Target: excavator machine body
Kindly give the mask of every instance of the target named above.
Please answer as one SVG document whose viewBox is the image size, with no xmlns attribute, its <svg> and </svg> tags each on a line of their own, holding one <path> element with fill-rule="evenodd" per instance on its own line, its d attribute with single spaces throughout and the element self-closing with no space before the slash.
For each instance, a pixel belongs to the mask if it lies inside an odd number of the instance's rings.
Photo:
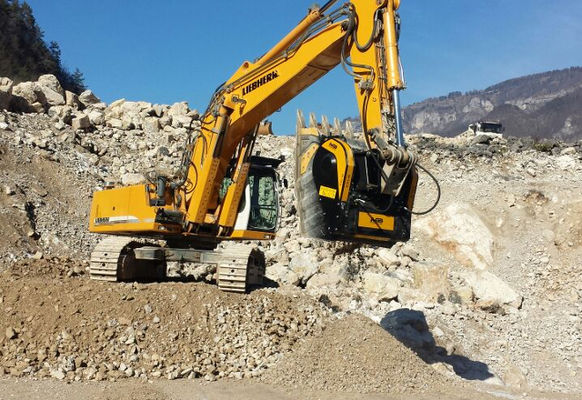
<svg viewBox="0 0 582 400">
<path fill-rule="evenodd" d="M 94 194 L 89 227 L 92 232 L 115 235 L 98 246 L 92 256 L 91 274 L 95 279 L 118 280 L 137 276 L 138 261 L 151 265 L 169 261 L 210 263 L 217 265 L 219 286 L 225 290 L 244 291 L 250 283 L 260 281 L 265 268 L 263 256 L 251 247 L 223 250 L 216 247 L 224 241 L 267 240 L 275 236 L 279 211 L 277 166 L 282 161 L 258 156 L 253 148 L 260 133 L 270 133 L 269 126 L 260 123 L 341 63 L 354 87 L 363 130 L 360 140 L 336 121 L 332 129 L 326 117 L 319 123 L 312 117 L 307 127 L 300 113 L 298 120 L 296 155 L 296 200 L 302 232 L 313 238 L 388 246 L 409 239 L 411 217 L 417 182 L 416 155 L 405 144 L 400 113 L 399 91 L 405 88 L 398 48 L 400 21 L 397 11 L 401 0 L 353 0 L 343 3 L 337 0 L 330 0 L 321 7 L 313 6 L 303 20 L 265 54 L 253 61 L 245 61 L 214 93 L 205 112 L 198 116 L 187 131 L 181 165 L 175 177 L 147 175 L 148 183 L 127 187 L 109 188 Z"/>
</svg>

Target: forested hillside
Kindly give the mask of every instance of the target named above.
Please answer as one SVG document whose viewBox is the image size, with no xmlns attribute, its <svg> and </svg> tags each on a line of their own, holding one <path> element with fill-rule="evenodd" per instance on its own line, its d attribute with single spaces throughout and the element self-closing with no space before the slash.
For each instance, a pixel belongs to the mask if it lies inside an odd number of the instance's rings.
<svg viewBox="0 0 582 400">
<path fill-rule="evenodd" d="M 57 77 L 64 89 L 77 93 L 82 92 L 85 88 L 82 72 L 77 69 L 72 73 L 62 64 L 60 47 L 57 42 L 52 41 L 47 44 L 44 40 L 44 34 L 36 22 L 31 8 L 27 3 L 16 0 L 0 0 L 0 76 L 9 77 L 17 83 L 24 81 L 34 81 L 42 74 L 52 74 Z"/>
</svg>

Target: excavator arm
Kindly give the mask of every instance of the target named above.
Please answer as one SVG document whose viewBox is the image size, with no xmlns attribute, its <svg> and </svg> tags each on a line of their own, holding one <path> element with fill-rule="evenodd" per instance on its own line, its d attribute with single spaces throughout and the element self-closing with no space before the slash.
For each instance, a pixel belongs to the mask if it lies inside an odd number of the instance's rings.
<svg viewBox="0 0 582 400">
<path fill-rule="evenodd" d="M 255 62 L 245 61 L 230 79 L 217 90 L 208 109 L 202 117 L 201 136 L 195 143 L 187 181 L 198 183 L 185 197 L 186 220 L 194 227 L 206 224 L 219 226 L 222 232 L 228 232 L 234 225 L 248 171 L 252 145 L 256 136 L 255 127 L 265 118 L 280 108 L 340 63 L 353 78 L 368 149 L 378 149 L 383 160 L 388 160 L 386 172 L 396 163 L 406 171 L 410 171 L 412 154 L 405 149 L 399 118 L 398 91 L 403 89 L 397 42 L 398 18 L 396 12 L 399 1 L 391 0 L 380 1 L 356 0 L 334 8 L 335 0 L 319 8 L 315 8 L 280 42 Z M 218 202 L 219 187 L 230 166 L 231 182 L 223 201 Z M 388 180 L 385 184 L 400 187 L 404 178 L 400 175 Z M 391 144 L 392 138 L 396 145 Z"/>
</svg>

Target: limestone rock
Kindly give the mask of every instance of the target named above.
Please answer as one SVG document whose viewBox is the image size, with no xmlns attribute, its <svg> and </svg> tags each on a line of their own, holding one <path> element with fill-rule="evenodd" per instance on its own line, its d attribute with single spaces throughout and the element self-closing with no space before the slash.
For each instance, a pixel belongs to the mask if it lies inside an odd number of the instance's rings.
<svg viewBox="0 0 582 400">
<path fill-rule="evenodd" d="M 190 110 L 189 109 L 188 103 L 184 102 L 180 102 L 172 105 L 168 111 L 169 116 L 186 116 Z"/>
<path fill-rule="evenodd" d="M 384 265 L 385 267 L 396 266 L 401 263 L 400 262 L 400 258 L 393 253 L 390 249 L 383 248 L 379 249 L 378 249 L 376 253 L 379 259 L 380 263 Z"/>
<path fill-rule="evenodd" d="M 145 179 L 142 174 L 129 173 L 124 175 L 123 176 L 121 180 L 121 181 L 124 186 L 139 185 L 137 184 L 145 183 Z"/>
<path fill-rule="evenodd" d="M 446 264 L 435 263 L 417 262 L 412 265 L 414 285 L 425 296 L 425 300 L 435 302 L 441 298 L 447 298 L 450 290 L 450 286 L 448 280 L 448 273 L 449 269 Z"/>
<path fill-rule="evenodd" d="M 473 291 L 478 304 L 487 308 L 493 308 L 501 306 L 510 306 L 516 308 L 520 308 L 522 303 L 523 298 L 518 294 L 507 284 L 495 275 L 487 271 L 470 271 L 463 275 L 465 279 Z"/>
<path fill-rule="evenodd" d="M 400 284 L 400 280 L 384 275 L 368 271 L 363 274 L 363 288 L 366 292 L 380 301 L 388 301 L 397 298 L 399 292 Z"/>
<path fill-rule="evenodd" d="M 92 125 L 104 125 L 105 121 L 104 115 L 103 112 L 97 110 L 93 110 L 89 112 L 88 117 Z"/>
<path fill-rule="evenodd" d="M 47 74 L 40 76 L 37 83 L 39 88 L 42 92 L 46 100 L 46 105 L 50 106 L 61 105 L 65 105 L 65 93 L 58 80 L 54 75 Z"/>
<path fill-rule="evenodd" d="M 115 118 L 111 118 L 106 120 L 106 126 L 113 128 L 120 129 L 122 129 L 123 125 L 123 122 L 119 119 Z"/>
<path fill-rule="evenodd" d="M 318 264 L 317 259 L 313 253 L 309 252 L 301 252 L 290 255 L 291 260 L 289 264 L 289 269 L 293 271 L 299 278 L 302 285 L 305 285 L 310 278 L 318 272 Z"/>
<path fill-rule="evenodd" d="M 17 97 L 25 101 L 23 102 L 18 102 L 18 104 L 15 104 L 18 109 L 17 111 L 29 111 L 32 107 L 38 112 L 39 107 L 34 104 L 39 104 L 42 108 L 46 103 L 46 99 L 39 85 L 35 82 L 23 82 L 13 87 L 12 92 L 13 96 Z"/>
<path fill-rule="evenodd" d="M 69 91 L 65 91 L 65 104 L 68 106 L 79 109 L 84 107 L 83 106 L 82 104 L 79 100 L 79 99 L 78 95 L 74 93 Z"/>
<path fill-rule="evenodd" d="M 12 98 L 12 93 L 13 81 L 8 78 L 0 77 L 0 109 L 8 109 L 10 105 Z"/>
<path fill-rule="evenodd" d="M 56 76 L 55 76 L 51 74 L 47 74 L 40 76 L 37 81 L 40 86 L 43 87 L 48 88 L 59 94 L 64 97 L 65 95 L 65 91 L 62 87 Z"/>
<path fill-rule="evenodd" d="M 422 230 L 443 247 L 452 252 L 459 262 L 469 267 L 484 270 L 493 263 L 492 250 L 494 242 L 492 233 L 470 205 L 461 203 L 453 203 L 445 209 L 420 219 L 416 221 L 414 228 Z"/>
<path fill-rule="evenodd" d="M 72 122 L 72 126 L 74 130 L 78 130 L 85 129 L 89 128 L 91 125 L 91 123 L 88 115 L 77 115 L 73 118 Z"/>
<path fill-rule="evenodd" d="M 12 91 L 13 85 L 13 81 L 10 79 L 6 77 L 0 77 L 0 91 L 3 91 L 11 93 Z"/>
<path fill-rule="evenodd" d="M 281 263 L 276 263 L 276 264 L 268 266 L 266 270 L 266 276 L 267 278 L 279 283 L 297 286 L 301 283 L 301 278 L 295 272 L 290 269 L 285 265 Z"/>
<path fill-rule="evenodd" d="M 86 90 L 79 95 L 79 101 L 84 105 L 87 107 L 93 104 L 96 104 L 101 102 L 101 100 L 90 90 Z"/>
<path fill-rule="evenodd" d="M 14 328 L 10 327 L 7 327 L 5 331 L 5 335 L 6 339 L 10 340 L 14 339 L 18 336 Z"/>
</svg>

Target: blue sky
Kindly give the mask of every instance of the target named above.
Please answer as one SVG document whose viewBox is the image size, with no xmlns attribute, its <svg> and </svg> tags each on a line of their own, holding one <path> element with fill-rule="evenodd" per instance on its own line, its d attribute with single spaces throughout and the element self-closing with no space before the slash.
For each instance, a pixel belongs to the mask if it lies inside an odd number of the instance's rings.
<svg viewBox="0 0 582 400">
<path fill-rule="evenodd" d="M 68 0 L 28 0 L 47 41 L 56 40 L 61 46 L 64 62 L 72 71 L 76 66 L 84 73 L 87 85 L 107 103 L 122 98 L 169 104 L 179 101 L 188 101 L 191 107 L 204 110 L 215 87 L 228 78 L 245 59 L 255 59 L 273 45 L 301 20 L 314 0 L 195 1 L 191 0 L 108 0 L 90 1 Z M 406 104 L 458 90 L 481 89 L 503 80 L 531 73 L 582 65 L 582 0 L 402 0 L 401 15 L 403 22 L 401 49 L 408 87 L 401 97 Z M 277 133 L 288 134 L 294 131 L 296 109 L 342 118 L 357 115 L 357 109 L 351 80 L 339 67 L 270 117 Z"/>
</svg>

